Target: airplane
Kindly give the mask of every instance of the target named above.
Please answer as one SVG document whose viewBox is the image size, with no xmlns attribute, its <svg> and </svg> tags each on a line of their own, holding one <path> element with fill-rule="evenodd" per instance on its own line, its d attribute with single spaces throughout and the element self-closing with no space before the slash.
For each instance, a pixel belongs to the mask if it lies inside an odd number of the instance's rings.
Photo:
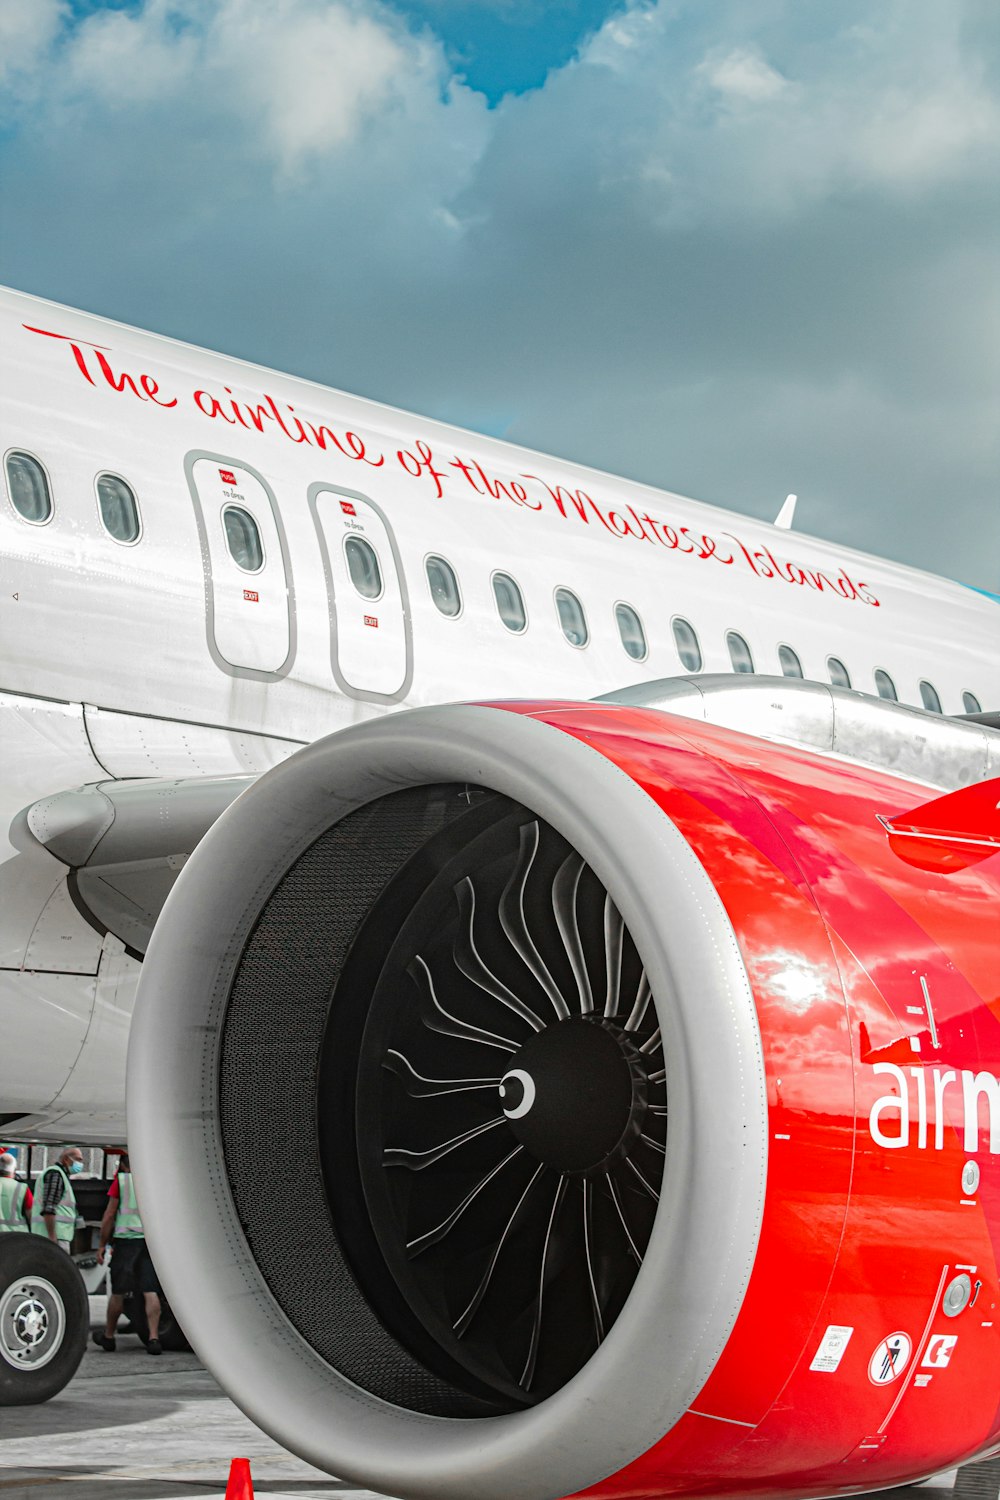
<svg viewBox="0 0 1000 1500">
<path fill-rule="evenodd" d="M 821 1496 L 879 1490 L 1000 1452 L 1000 999 L 996 984 L 1000 882 L 1000 599 L 824 540 L 766 523 L 7 290 L 2 331 L 4 863 L 0 864 L 4 1077 L 0 1127 L 8 1141 L 128 1142 L 146 1227 L 169 1299 L 201 1357 L 242 1409 L 292 1451 L 345 1480 L 403 1497 Z M 87 1327 L 62 1253 L 35 1238 L 0 1234 L 0 1401 L 45 1400 L 75 1372 Z"/>
</svg>

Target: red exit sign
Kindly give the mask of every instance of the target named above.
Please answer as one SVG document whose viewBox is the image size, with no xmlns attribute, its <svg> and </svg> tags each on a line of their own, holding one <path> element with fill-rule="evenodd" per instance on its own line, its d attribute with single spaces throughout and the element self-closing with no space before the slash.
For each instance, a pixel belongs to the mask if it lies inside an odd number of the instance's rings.
<svg viewBox="0 0 1000 1500">
<path fill-rule="evenodd" d="M 379 623 L 378 617 L 370 615 L 364 615 L 364 624 L 369 627 L 378 628 Z"/>
<path fill-rule="evenodd" d="M 254 602 L 259 602 L 259 595 L 258 591 L 244 588 L 243 595 L 245 601 Z"/>
</svg>

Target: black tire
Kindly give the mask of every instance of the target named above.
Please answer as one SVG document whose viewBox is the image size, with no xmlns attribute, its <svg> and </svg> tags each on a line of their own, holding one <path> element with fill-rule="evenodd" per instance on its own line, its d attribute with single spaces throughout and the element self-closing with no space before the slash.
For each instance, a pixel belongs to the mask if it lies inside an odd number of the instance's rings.
<svg viewBox="0 0 1000 1500">
<path fill-rule="evenodd" d="M 59 1393 L 77 1371 L 85 1350 L 89 1323 L 88 1300 L 82 1279 L 68 1253 L 37 1235 L 10 1233 L 0 1235 L 0 1406 L 27 1405 L 44 1402 Z"/>
<path fill-rule="evenodd" d="M 165 1296 L 161 1290 L 159 1297 L 161 1308 L 159 1339 L 163 1349 L 170 1352 L 187 1352 L 191 1347 L 175 1317 Z M 130 1321 L 133 1329 L 144 1345 L 148 1345 L 149 1337 L 148 1324 L 144 1300 L 140 1294 L 130 1293 L 125 1297 L 125 1315 Z"/>
</svg>

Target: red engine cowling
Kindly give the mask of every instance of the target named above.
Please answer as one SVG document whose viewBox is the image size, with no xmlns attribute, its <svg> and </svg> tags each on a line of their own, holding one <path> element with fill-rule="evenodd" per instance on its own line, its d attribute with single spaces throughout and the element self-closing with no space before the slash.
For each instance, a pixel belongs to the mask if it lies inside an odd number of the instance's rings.
<svg viewBox="0 0 1000 1500">
<path fill-rule="evenodd" d="M 258 1424 L 311 1462 L 362 1485 L 405 1496 L 535 1500 L 580 1491 L 596 1496 L 825 1494 L 899 1484 L 992 1450 L 1000 1441 L 1000 998 L 997 975 L 1000 858 L 986 849 L 941 868 L 897 853 L 887 827 L 930 795 L 902 778 L 648 710 L 613 705 L 505 704 L 394 715 L 314 744 L 262 778 L 220 818 L 187 865 L 155 929 L 144 969 L 129 1061 L 129 1127 L 146 1221 L 169 1297 L 207 1364 Z"/>
</svg>

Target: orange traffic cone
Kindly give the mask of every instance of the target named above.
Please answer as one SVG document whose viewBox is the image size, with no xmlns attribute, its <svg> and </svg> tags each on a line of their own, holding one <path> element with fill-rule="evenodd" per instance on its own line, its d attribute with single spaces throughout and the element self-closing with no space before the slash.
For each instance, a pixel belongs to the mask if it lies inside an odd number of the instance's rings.
<svg viewBox="0 0 1000 1500">
<path fill-rule="evenodd" d="M 224 1500 L 253 1500 L 254 1492 L 250 1472 L 250 1461 L 246 1458 L 234 1458 L 231 1462 L 231 1467 Z"/>
</svg>

